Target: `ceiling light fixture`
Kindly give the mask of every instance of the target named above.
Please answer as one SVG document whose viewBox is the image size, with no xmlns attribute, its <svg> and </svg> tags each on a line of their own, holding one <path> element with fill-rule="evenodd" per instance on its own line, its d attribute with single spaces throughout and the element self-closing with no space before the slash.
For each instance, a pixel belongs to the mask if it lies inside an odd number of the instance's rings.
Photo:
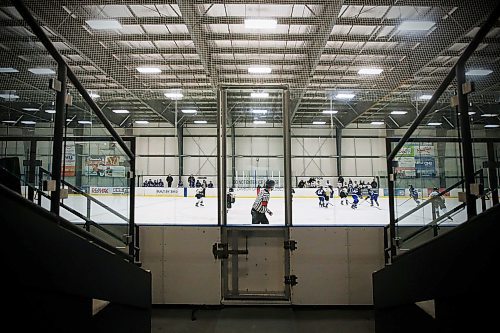
<svg viewBox="0 0 500 333">
<path fill-rule="evenodd" d="M 496 128 L 500 127 L 500 125 L 498 124 L 488 124 L 483 127 L 488 128 Z"/>
<path fill-rule="evenodd" d="M 266 121 L 260 120 L 254 120 L 253 123 L 256 124 L 266 124 Z"/>
<path fill-rule="evenodd" d="M 336 96 L 337 99 L 351 99 L 355 97 L 355 94 L 349 93 L 338 93 Z"/>
<path fill-rule="evenodd" d="M 316 125 L 324 125 L 327 123 L 324 121 L 313 121 L 313 124 Z"/>
<path fill-rule="evenodd" d="M 27 111 L 33 112 L 38 111 L 40 110 L 37 108 L 22 108 L 22 110 Z"/>
<path fill-rule="evenodd" d="M 49 68 L 29 68 L 28 71 L 36 75 L 52 75 L 56 73 L 53 69 Z"/>
<path fill-rule="evenodd" d="M 49 109 L 45 110 L 45 112 L 51 114 L 55 114 L 56 112 L 56 110 L 52 109 Z"/>
<path fill-rule="evenodd" d="M 407 111 L 392 111 L 391 114 L 394 115 L 402 115 L 407 114 Z"/>
<path fill-rule="evenodd" d="M 336 110 L 323 110 L 322 113 L 325 114 L 336 114 L 339 112 Z"/>
<path fill-rule="evenodd" d="M 183 98 L 183 94 L 179 92 L 168 92 L 163 95 L 166 95 L 164 96 L 173 100 L 179 100 Z"/>
<path fill-rule="evenodd" d="M 29 125 L 34 125 L 37 123 L 34 121 L 21 121 L 22 124 Z"/>
<path fill-rule="evenodd" d="M 151 67 L 136 67 L 137 71 L 143 74 L 157 74 L 162 72 L 163 71 L 159 68 Z"/>
<path fill-rule="evenodd" d="M 117 110 L 112 110 L 113 113 L 120 114 L 129 114 L 130 112 L 128 110 L 124 109 L 115 109 Z"/>
<path fill-rule="evenodd" d="M 371 124 L 374 125 L 383 125 L 386 123 L 382 121 L 372 121 Z"/>
<path fill-rule="evenodd" d="M 248 69 L 248 73 L 251 74 L 270 74 L 272 71 L 273 70 L 269 67 L 249 67 Z"/>
<path fill-rule="evenodd" d="M 262 109 L 254 109 L 253 108 L 252 113 L 257 114 L 267 114 L 268 110 Z"/>
<path fill-rule="evenodd" d="M 377 75 L 381 73 L 382 73 L 383 69 L 371 68 L 361 68 L 363 69 L 359 69 L 358 74 L 365 75 Z"/>
<path fill-rule="evenodd" d="M 479 69 L 471 69 L 465 73 L 465 75 L 472 76 L 485 76 L 490 74 L 494 71 L 491 70 Z"/>
<path fill-rule="evenodd" d="M 409 20 L 411 21 L 406 21 L 402 23 L 398 26 L 398 30 L 405 31 L 423 31 L 430 30 L 435 24 L 435 22 L 431 21 L 413 21 Z"/>
<path fill-rule="evenodd" d="M 481 117 L 496 117 L 497 115 L 498 114 L 485 113 L 487 114 L 482 114 Z"/>
<path fill-rule="evenodd" d="M 419 99 L 424 100 L 429 100 L 431 99 L 433 95 L 423 94 L 425 95 L 421 95 L 420 94 Z"/>
<path fill-rule="evenodd" d="M 90 92 L 89 95 L 92 99 L 98 98 L 101 96 L 96 93 L 94 93 Z"/>
<path fill-rule="evenodd" d="M 147 124 L 150 122 L 146 120 L 136 120 L 135 123 L 138 124 Z"/>
<path fill-rule="evenodd" d="M 2 98 L 10 101 L 11 100 L 18 99 L 19 97 L 20 96 L 10 93 L 0 93 L 0 98 Z"/>
<path fill-rule="evenodd" d="M 267 98 L 269 97 L 269 93 L 265 92 L 252 92 L 251 95 L 252 98 Z"/>
<path fill-rule="evenodd" d="M 10 120 L 6 120 L 2 121 L 2 123 L 11 124 L 16 124 L 17 122 L 18 121 Z"/>
<path fill-rule="evenodd" d="M 205 120 L 197 120 L 193 122 L 196 124 L 205 124 L 208 122 Z"/>
<path fill-rule="evenodd" d="M 246 29 L 273 29 L 277 28 L 277 20 L 275 19 L 245 19 L 244 24 Z"/>
<path fill-rule="evenodd" d="M 97 30 L 112 30 L 121 29 L 123 28 L 119 21 L 114 19 L 108 19 L 104 20 L 87 20 L 85 21 L 90 28 Z"/>
<path fill-rule="evenodd" d="M 18 73 L 19 71 L 17 69 L 9 67 L 0 67 L 0 73 Z"/>
<path fill-rule="evenodd" d="M 197 110 L 193 109 L 182 109 L 181 112 L 187 114 L 193 114 L 197 113 Z"/>
<path fill-rule="evenodd" d="M 88 124 L 92 124 L 92 121 L 85 120 L 81 120 L 77 122 L 80 124 L 86 125 Z"/>
<path fill-rule="evenodd" d="M 433 126 L 439 126 L 443 124 L 440 122 L 430 122 L 426 125 Z"/>
</svg>

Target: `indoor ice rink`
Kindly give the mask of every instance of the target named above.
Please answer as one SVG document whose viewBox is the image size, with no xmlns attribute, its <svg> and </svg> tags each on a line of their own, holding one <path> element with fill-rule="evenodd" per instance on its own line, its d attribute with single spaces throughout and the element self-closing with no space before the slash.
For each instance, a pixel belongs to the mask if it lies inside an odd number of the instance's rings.
<svg viewBox="0 0 500 333">
<path fill-rule="evenodd" d="M 416 308 L 427 316 L 457 319 L 468 318 L 462 312 L 480 303 L 474 295 L 486 295 L 497 286 L 477 279 L 493 276 L 483 269 L 498 264 L 496 241 L 482 241 L 498 234 L 490 221 L 498 220 L 500 163 L 500 9 L 499 0 L 212 0 L 0 0 L 0 223 L 9 227 L 7 252 L 14 254 L 7 270 L 24 295 L 6 300 L 32 304 L 25 312 L 36 316 L 38 307 L 45 309 L 59 330 L 44 326 L 42 331 L 68 332 L 92 306 L 92 319 L 123 304 L 146 314 L 145 332 L 241 333 L 268 332 L 374 332 L 377 310 Z M 134 317 L 122 312 L 110 327 L 121 333 L 132 331 Z M 196 325 L 196 314 L 201 308 L 203 319 L 213 309 L 213 325 Z M 287 311 L 283 318 L 264 311 L 277 308 Z M 349 314 L 336 311 L 344 308 L 359 317 L 351 323 Z M 246 322 L 247 308 L 257 311 Z M 59 306 L 58 299 L 68 300 L 68 307 Z M 430 310 L 420 302 L 434 302 Z M 151 327 L 151 314 L 156 315 L 156 324 Z"/>
</svg>

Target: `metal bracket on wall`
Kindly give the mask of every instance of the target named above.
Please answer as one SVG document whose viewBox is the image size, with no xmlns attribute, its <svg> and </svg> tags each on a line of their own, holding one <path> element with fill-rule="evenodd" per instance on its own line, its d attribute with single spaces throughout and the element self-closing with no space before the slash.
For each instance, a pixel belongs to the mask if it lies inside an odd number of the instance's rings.
<svg viewBox="0 0 500 333">
<path fill-rule="evenodd" d="M 295 275 L 288 275 L 290 276 L 285 276 L 285 281 L 284 281 L 286 285 L 289 285 L 294 286 L 298 284 L 297 280 L 297 276 Z"/>
<path fill-rule="evenodd" d="M 297 242 L 293 240 L 287 240 L 289 241 L 284 241 L 284 248 L 287 250 L 293 251 L 297 249 Z"/>
<path fill-rule="evenodd" d="M 214 243 L 212 247 L 212 252 L 213 254 L 215 259 L 228 259 L 229 255 L 246 255 L 248 254 L 248 250 L 229 250 L 228 248 L 228 244 L 226 243 Z"/>
</svg>

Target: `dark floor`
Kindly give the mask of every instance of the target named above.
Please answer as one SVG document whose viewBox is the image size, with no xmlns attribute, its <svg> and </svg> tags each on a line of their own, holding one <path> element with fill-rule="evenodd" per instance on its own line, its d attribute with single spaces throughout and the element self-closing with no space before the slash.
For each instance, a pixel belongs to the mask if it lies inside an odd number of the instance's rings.
<svg viewBox="0 0 500 333">
<path fill-rule="evenodd" d="M 243 307 L 207 308 L 195 310 L 192 318 L 192 309 L 186 308 L 154 307 L 152 314 L 152 332 L 182 333 L 186 332 L 193 333 L 273 333 L 314 333 L 318 332 L 367 333 L 375 332 L 375 326 L 373 310 L 364 308 L 310 308 L 270 307 L 257 307 L 249 306 Z"/>
</svg>

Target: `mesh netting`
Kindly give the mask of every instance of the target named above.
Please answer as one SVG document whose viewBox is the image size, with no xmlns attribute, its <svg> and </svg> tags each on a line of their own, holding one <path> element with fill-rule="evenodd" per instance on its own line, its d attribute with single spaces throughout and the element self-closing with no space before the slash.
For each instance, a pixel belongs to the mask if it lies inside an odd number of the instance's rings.
<svg viewBox="0 0 500 333">
<path fill-rule="evenodd" d="M 26 0 L 25 2 L 59 51 L 87 89 L 99 96 L 98 103 L 109 115 L 116 108 L 130 110 L 130 120 L 141 119 L 152 121 L 173 122 L 174 103 L 179 109 L 194 108 L 198 110 L 196 117 L 214 124 L 217 111 L 216 92 L 218 85 L 249 85 L 265 89 L 265 85 L 288 85 L 291 90 L 291 107 L 295 124 L 307 124 L 322 117 L 324 110 L 335 110 L 335 126 L 346 126 L 351 123 L 381 121 L 391 128 L 407 125 L 425 104 L 424 96 L 432 93 L 444 78 L 494 7 L 496 1 L 481 2 L 416 0 L 400 1 L 377 0 L 365 1 L 336 1 L 322 0 L 228 1 L 74 0 L 50 1 Z M 38 75 L 31 72 L 32 68 L 49 68 L 56 72 L 56 64 L 27 26 L 9 1 L 2 1 L 0 9 L 1 32 L 0 36 L 1 68 L 15 68 L 13 73 L 0 73 L 1 89 L 19 98 L 4 98 L 2 105 L 9 110 L 2 119 L 16 116 L 13 112 L 27 106 L 44 106 L 54 100 L 53 92 L 47 89 L 48 80 L 54 74 Z M 471 97 L 476 105 L 499 103 L 499 46 L 500 28 L 495 26 L 467 64 L 467 70 L 475 69 L 490 70 L 490 74 L 470 77 L 476 82 L 476 94 Z M 228 103 L 242 105 L 241 112 L 252 109 L 254 101 L 248 93 Z M 456 90 L 453 83 L 441 99 L 439 108 L 445 107 Z M 270 92 L 269 108 L 281 109 L 281 101 Z M 175 103 L 165 93 L 180 92 L 184 96 Z M 391 111 L 408 111 L 401 115 L 391 115 Z M 149 68 L 149 73 L 141 73 L 138 69 Z M 324 118 L 328 123 L 332 117 L 328 113 Z M 127 125 L 118 118 L 117 125 Z M 250 72 L 256 66 L 258 73 Z"/>
</svg>

